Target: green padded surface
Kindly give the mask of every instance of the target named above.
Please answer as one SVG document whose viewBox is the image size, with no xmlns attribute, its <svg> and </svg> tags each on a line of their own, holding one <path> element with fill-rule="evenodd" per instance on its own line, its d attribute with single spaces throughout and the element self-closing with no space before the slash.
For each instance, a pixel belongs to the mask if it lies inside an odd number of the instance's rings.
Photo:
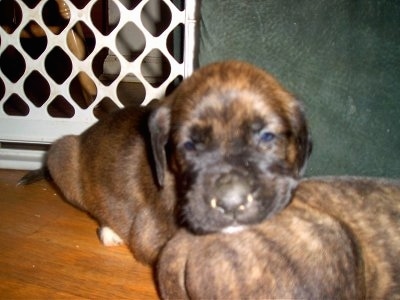
<svg viewBox="0 0 400 300">
<path fill-rule="evenodd" d="M 201 0 L 201 12 L 199 57 L 200 65 L 223 59 L 239 59 L 251 62 L 269 71 L 289 90 L 304 102 L 314 141 L 314 149 L 306 175 L 337 175 L 341 174 L 375 176 L 400 177 L 400 1 L 356 0 L 302 0 L 298 1 L 284 0 L 254 0 L 250 1 L 238 0 Z"/>
</svg>

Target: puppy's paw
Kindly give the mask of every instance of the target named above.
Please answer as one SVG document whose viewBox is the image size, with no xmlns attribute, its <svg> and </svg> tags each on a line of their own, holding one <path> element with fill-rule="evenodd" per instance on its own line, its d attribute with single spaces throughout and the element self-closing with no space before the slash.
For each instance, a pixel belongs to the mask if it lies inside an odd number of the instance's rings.
<svg viewBox="0 0 400 300">
<path fill-rule="evenodd" d="M 116 246 L 121 245 L 124 243 L 123 241 L 110 227 L 104 226 L 105 227 L 101 227 L 98 232 L 101 242 L 106 246 Z"/>
</svg>

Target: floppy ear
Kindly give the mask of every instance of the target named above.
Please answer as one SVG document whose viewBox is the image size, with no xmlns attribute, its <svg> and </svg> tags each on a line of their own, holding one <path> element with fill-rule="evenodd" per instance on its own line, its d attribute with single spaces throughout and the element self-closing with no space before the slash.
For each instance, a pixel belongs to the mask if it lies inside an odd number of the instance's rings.
<svg viewBox="0 0 400 300">
<path fill-rule="evenodd" d="M 165 172 L 167 167 L 167 162 L 165 150 L 166 144 L 167 144 L 170 130 L 170 107 L 161 106 L 151 113 L 148 123 L 148 127 L 150 132 L 152 153 L 155 164 L 157 181 L 160 187 L 163 187 L 164 183 Z"/>
<path fill-rule="evenodd" d="M 302 176 L 306 170 L 307 162 L 312 151 L 312 140 L 311 135 L 309 131 L 306 119 L 302 107 L 296 112 L 297 128 L 296 140 L 297 148 L 297 167 L 299 176 Z"/>
</svg>

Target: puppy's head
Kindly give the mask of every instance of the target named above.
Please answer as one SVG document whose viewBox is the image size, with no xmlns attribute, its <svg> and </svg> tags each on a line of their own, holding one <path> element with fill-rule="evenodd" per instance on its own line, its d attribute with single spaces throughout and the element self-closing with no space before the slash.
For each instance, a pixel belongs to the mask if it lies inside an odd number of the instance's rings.
<svg viewBox="0 0 400 300">
<path fill-rule="evenodd" d="M 303 171 L 311 149 L 311 144 L 301 104 L 291 95 L 283 89 L 275 79 L 263 71 L 246 63 L 234 61 L 227 61 L 210 65 L 198 70 L 180 85 L 170 97 L 161 102 L 150 118 L 149 123 L 158 181 L 162 187 L 166 169 L 174 173 L 178 187 L 180 210 L 182 219 L 189 228 L 198 233 L 236 230 L 246 225 L 257 223 L 275 214 L 287 205 L 299 177 Z"/>
</svg>

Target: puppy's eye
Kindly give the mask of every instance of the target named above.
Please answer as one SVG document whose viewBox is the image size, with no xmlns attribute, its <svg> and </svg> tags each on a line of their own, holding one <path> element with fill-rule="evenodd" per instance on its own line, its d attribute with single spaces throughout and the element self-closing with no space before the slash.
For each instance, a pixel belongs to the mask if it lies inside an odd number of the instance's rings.
<svg viewBox="0 0 400 300">
<path fill-rule="evenodd" d="M 186 141 L 183 145 L 184 150 L 189 151 L 194 151 L 196 150 L 196 146 L 194 142 L 189 140 L 190 141 Z"/>
<path fill-rule="evenodd" d="M 259 141 L 262 143 L 266 143 L 271 141 L 275 138 L 275 134 L 272 133 L 268 131 L 261 131 L 259 137 Z"/>
</svg>

